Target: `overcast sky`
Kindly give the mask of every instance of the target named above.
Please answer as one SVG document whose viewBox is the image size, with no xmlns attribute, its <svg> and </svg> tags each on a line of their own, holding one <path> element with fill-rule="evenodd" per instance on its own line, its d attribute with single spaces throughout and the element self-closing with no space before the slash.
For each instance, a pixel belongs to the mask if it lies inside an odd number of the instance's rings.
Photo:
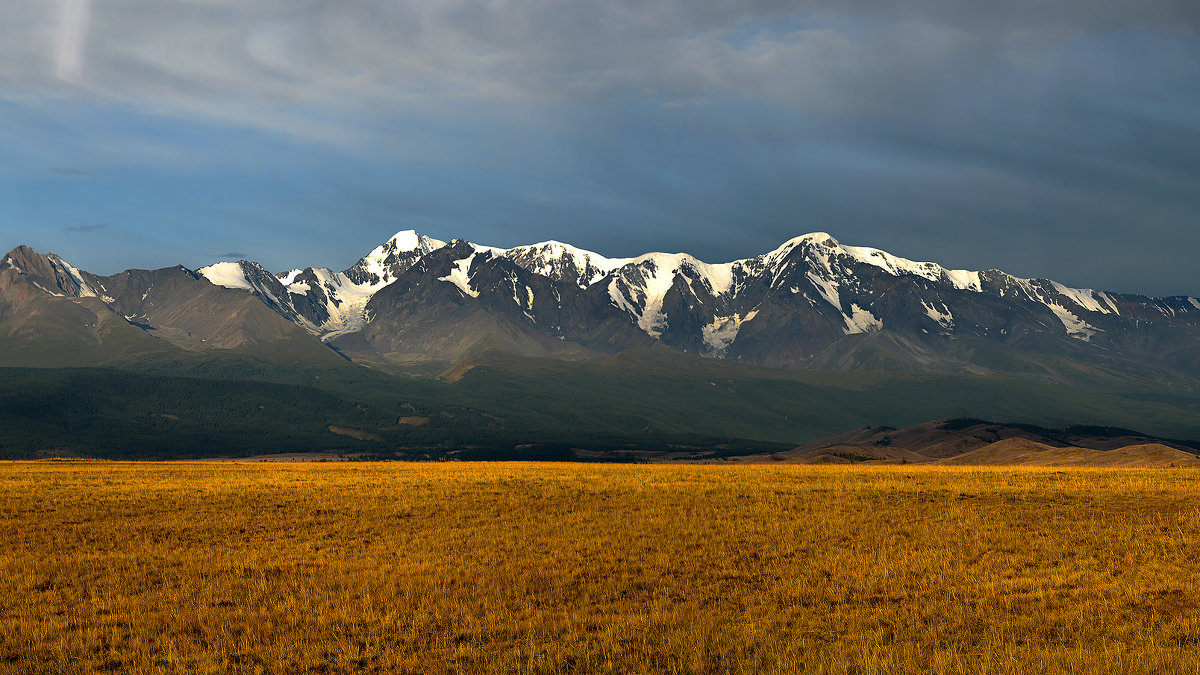
<svg viewBox="0 0 1200 675">
<path fill-rule="evenodd" d="M 344 268 L 400 228 L 503 247 L 555 238 L 612 256 L 682 250 L 714 263 L 752 256 L 801 233 L 825 230 L 841 241 L 959 268 L 999 268 L 1023 276 L 1048 276 L 1072 285 L 1146 294 L 1200 294 L 1200 3 L 1195 0 L 809 0 L 805 1 L 515 0 L 4 0 L 0 16 L 0 249 L 26 243 L 99 273 L 246 257 L 277 271 L 310 264 Z"/>
</svg>

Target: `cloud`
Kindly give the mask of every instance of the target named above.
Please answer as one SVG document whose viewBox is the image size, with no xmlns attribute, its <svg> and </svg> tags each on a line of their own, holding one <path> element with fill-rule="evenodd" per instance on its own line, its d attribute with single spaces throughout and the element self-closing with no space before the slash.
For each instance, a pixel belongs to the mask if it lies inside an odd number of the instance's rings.
<svg viewBox="0 0 1200 675">
<path fill-rule="evenodd" d="M 51 172 L 61 175 L 68 176 L 80 176 L 87 175 L 87 172 L 79 169 L 68 167 L 55 167 L 50 169 Z"/>
<path fill-rule="evenodd" d="M 226 253 L 216 254 L 212 257 L 221 258 L 246 259 L 250 257 L 247 253 L 241 252 L 228 252 Z"/>
<path fill-rule="evenodd" d="M 722 102 L 747 101 L 794 117 L 780 126 L 826 122 L 844 127 L 869 126 L 872 133 L 939 145 L 953 155 L 965 147 L 1020 142 L 1034 152 L 1046 152 L 1045 139 L 1077 133 L 1078 102 L 1092 106 L 1082 114 L 1128 117 L 1142 101 L 1162 101 L 1151 115 L 1173 114 L 1172 129 L 1195 131 L 1194 101 L 1181 100 L 1200 77 L 1200 47 L 1189 36 L 1200 30 L 1200 3 L 1184 0 L 1090 0 L 983 2 L 952 0 L 755 0 L 748 2 L 649 0 L 565 3 L 549 0 L 344 1 L 302 4 L 287 0 L 191 3 L 132 0 L 59 0 L 41 3 L 0 3 L 0 40 L 7 52 L 0 65 L 0 96 L 37 108 L 45 98 L 121 105 L 146 115 L 253 129 L 308 142 L 419 161 L 438 161 L 465 131 L 500 127 L 526 110 L 587 118 L 596 130 L 579 130 L 584 136 L 620 129 L 628 105 L 650 104 L 673 116 L 707 115 L 727 127 L 739 121 L 720 118 Z M 1127 34 L 1149 34 L 1144 43 L 1113 49 L 1122 59 L 1099 69 L 1072 59 L 1081 46 Z M 145 143 L 124 131 L 117 153 L 132 154 Z M 114 135 L 97 133 L 87 142 L 94 145 Z"/>
<path fill-rule="evenodd" d="M 107 224 L 88 224 L 84 225 L 68 226 L 64 228 L 67 231 L 79 233 L 88 233 L 95 232 L 109 228 L 111 226 Z"/>
<path fill-rule="evenodd" d="M 688 100 L 721 95 L 789 96 L 802 104 L 862 83 L 959 67 L 982 58 L 1003 58 L 1109 31 L 1193 31 L 1200 27 L 1200 4 L 1184 0 L 1071 0 L 1049 3 L 1033 0 L 993 3 L 952 0 L 845 0 L 728 2 L 664 0 L 560 3 L 549 0 L 447 0 L 443 2 L 356 0 L 298 6 L 291 0 L 262 0 L 252 3 L 188 3 L 111 0 L 92 7 L 90 0 L 61 0 L 57 3 L 5 3 L 0 10 L 0 40 L 11 54 L 0 65 L 0 82 L 8 87 L 71 96 L 106 97 L 177 109 L 246 105 L 337 107 L 347 102 L 373 101 L 397 107 L 430 100 L 563 101 L 610 99 Z"/>
</svg>

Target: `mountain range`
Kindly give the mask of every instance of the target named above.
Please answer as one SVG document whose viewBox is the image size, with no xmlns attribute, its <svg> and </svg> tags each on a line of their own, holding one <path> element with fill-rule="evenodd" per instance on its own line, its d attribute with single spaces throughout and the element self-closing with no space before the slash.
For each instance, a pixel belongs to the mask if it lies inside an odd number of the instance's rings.
<svg viewBox="0 0 1200 675">
<path fill-rule="evenodd" d="M 842 244 L 824 232 L 798 236 L 759 257 L 711 264 L 682 253 L 612 259 L 556 241 L 502 249 L 459 240 L 444 242 L 410 231 L 399 232 L 344 271 L 310 267 L 274 273 L 251 261 L 220 262 L 198 269 L 129 270 L 105 277 L 77 268 L 59 256 L 17 247 L 0 260 L 0 367 L 104 367 L 180 376 L 240 373 L 239 378 L 295 381 L 294 372 L 317 373 L 362 366 L 414 386 L 416 379 L 448 385 L 484 376 L 511 384 L 535 371 L 558 378 L 611 377 L 620 385 L 632 372 L 691 377 L 679 387 L 680 409 L 705 398 L 695 391 L 728 380 L 782 383 L 780 406 L 802 405 L 797 382 L 854 388 L 853 382 L 943 382 L 952 399 L 978 402 L 974 407 L 931 405 L 892 418 L 870 405 L 851 421 L 870 424 L 915 423 L 937 417 L 1015 414 L 1040 423 L 1099 423 L 1101 414 L 1138 409 L 1151 428 L 1180 437 L 1200 427 L 1200 299 L 1183 296 L 1158 298 L 1070 287 L 1048 279 L 1024 279 L 998 270 L 966 271 L 901 258 L 876 249 Z M 848 430 L 813 423 L 791 435 L 737 429 L 737 437 L 799 441 Z M 1021 393 L 1015 407 L 984 404 L 992 399 L 971 394 L 999 383 Z M 1027 394 L 1035 386 L 1062 387 L 1061 406 Z M 605 401 L 622 420 L 645 420 L 648 412 Z M 656 432 L 666 427 L 638 422 L 632 428 Z M 835 382 L 818 373 L 857 373 Z M 491 402 L 458 403 L 478 412 Z M 1122 396 L 1084 401 L 1076 396 Z"/>
<path fill-rule="evenodd" d="M 1031 374 L 1055 380 L 1114 371 L 1139 376 L 1200 376 L 1200 299 L 1183 296 L 1156 298 L 1068 287 L 1048 279 L 1023 279 L 997 270 L 965 271 L 900 258 L 876 249 L 842 245 L 824 232 L 799 236 L 755 258 L 711 265 L 686 254 L 651 254 L 616 260 L 554 241 L 502 250 L 458 240 L 447 243 L 406 230 L 395 235 L 344 272 L 312 267 L 273 274 L 254 261 L 220 262 L 194 271 L 182 267 L 100 276 L 78 269 L 58 256 L 17 247 L 0 262 L 0 333 L 9 340 L 29 333 L 33 316 L 60 323 L 57 338 L 102 347 L 113 333 L 136 331 L 185 350 L 212 350 L 310 340 L 358 363 L 394 370 L 426 362 L 454 363 L 485 348 L 525 356 L 580 359 L 656 343 L 701 356 L 763 366 L 823 370 L 893 370 Z"/>
</svg>

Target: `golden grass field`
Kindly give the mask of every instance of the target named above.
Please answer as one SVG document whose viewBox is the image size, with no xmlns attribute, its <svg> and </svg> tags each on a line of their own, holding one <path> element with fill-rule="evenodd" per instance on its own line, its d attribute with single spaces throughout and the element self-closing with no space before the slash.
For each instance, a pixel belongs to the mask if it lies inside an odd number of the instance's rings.
<svg viewBox="0 0 1200 675">
<path fill-rule="evenodd" d="M 525 464 L 133 464 L 98 462 L 0 463 L 0 672 L 343 672 L 892 673 L 1200 672 L 1200 470 L 1076 470 L 984 468 Z"/>
</svg>

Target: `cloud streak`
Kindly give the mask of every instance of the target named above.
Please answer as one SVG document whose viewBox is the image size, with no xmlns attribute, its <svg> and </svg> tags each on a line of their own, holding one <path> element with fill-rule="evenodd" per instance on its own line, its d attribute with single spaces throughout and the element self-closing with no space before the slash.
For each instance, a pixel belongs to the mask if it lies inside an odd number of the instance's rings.
<svg viewBox="0 0 1200 675">
<path fill-rule="evenodd" d="M 839 82 L 857 83 L 861 71 L 922 73 L 957 59 L 1007 58 L 1110 31 L 1188 32 L 1200 25 L 1195 3 L 1167 0 L 977 3 L 930 0 L 894 3 L 870 0 L 787 2 L 640 2 L 564 3 L 539 0 L 404 2 L 349 0 L 298 7 L 290 0 L 263 0 L 253 3 L 194 3 L 112 0 L 93 8 L 89 0 L 60 0 L 54 46 L 55 75 L 100 96 L 173 102 L 180 105 L 216 99 L 309 105 L 359 97 L 402 104 L 431 99 L 462 99 L 540 101 L 617 98 L 681 100 L 723 94 L 790 96 L 801 103 L 837 87 Z M 0 38 L 12 38 L 26 53 L 0 67 L 9 83 L 37 89 L 50 83 L 39 82 L 37 41 L 16 40 L 29 9 L 0 8 Z M 88 42 L 88 69 L 84 79 L 84 40 Z"/>
<path fill-rule="evenodd" d="M 57 49 L 56 76 L 61 79 L 69 81 L 78 81 L 83 73 L 83 51 L 90 18 L 91 8 L 91 0 L 60 0 L 60 14 Z"/>
</svg>

